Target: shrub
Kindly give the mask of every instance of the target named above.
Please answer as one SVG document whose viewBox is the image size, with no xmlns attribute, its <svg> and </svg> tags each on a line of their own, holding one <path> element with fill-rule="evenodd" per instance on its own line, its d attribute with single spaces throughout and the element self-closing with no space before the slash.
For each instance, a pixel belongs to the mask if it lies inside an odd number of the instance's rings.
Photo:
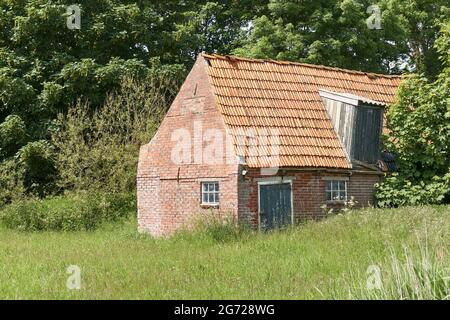
<svg viewBox="0 0 450 320">
<path fill-rule="evenodd" d="M 118 194 L 110 195 L 90 192 L 92 193 L 75 193 L 70 195 L 48 198 L 44 200 L 36 199 L 18 201 L 6 207 L 0 211 L 0 222 L 9 228 L 27 231 L 42 231 L 46 230 L 59 231 L 94 230 L 103 222 L 117 220 L 135 211 L 135 199 L 133 195 L 127 194 Z"/>
<path fill-rule="evenodd" d="M 14 160 L 9 160 L 7 161 L 0 161 L 0 208 L 4 205 L 10 203 L 15 200 L 20 199 L 24 196 L 25 191 L 23 187 L 23 170 L 18 166 Z"/>
<path fill-rule="evenodd" d="M 19 165 L 23 167 L 24 173 L 24 186 L 27 192 L 42 197 L 48 195 L 55 191 L 55 183 L 57 174 L 55 166 L 54 151 L 51 145 L 45 140 L 31 142 L 21 148 L 16 156 Z"/>
<path fill-rule="evenodd" d="M 140 146 L 149 142 L 178 89 L 177 80 L 161 75 L 148 78 L 146 82 L 138 82 L 132 79 L 124 79 L 120 89 L 108 96 L 104 105 L 93 113 L 89 104 L 80 101 L 69 110 L 68 114 L 59 116 L 59 124 L 53 132 L 52 141 L 58 150 L 57 161 L 57 166 L 60 177 L 59 184 L 62 189 L 99 190 L 111 192 L 130 192 L 135 189 L 136 174 L 139 150 Z"/>
<path fill-rule="evenodd" d="M 442 25 L 440 37 L 436 41 L 437 48 L 444 67 L 434 82 L 420 75 L 415 75 L 408 77 L 401 83 L 397 95 L 396 103 L 389 108 L 387 115 L 389 136 L 385 136 L 385 148 L 396 155 L 396 162 L 399 174 L 388 178 L 378 186 L 376 196 L 380 206 L 390 206 L 445 203 L 450 201 L 450 114 L 448 94 L 450 90 L 450 66 L 448 56 L 448 41 L 450 34 L 450 20 Z"/>
<path fill-rule="evenodd" d="M 6 118 L 4 122 L 0 124 L 0 159 L 9 157 L 14 155 L 25 142 L 26 138 L 26 130 L 24 121 L 20 117 L 16 115 L 11 115 Z"/>
<path fill-rule="evenodd" d="M 398 174 L 394 174 L 383 182 L 376 185 L 376 195 L 377 205 L 381 207 L 396 207 L 406 205 L 431 204 L 439 204 L 443 202 L 447 202 L 450 195 L 450 173 L 442 177 L 435 177 L 430 181 L 422 181 L 414 183 L 407 179 L 402 178 Z"/>
</svg>

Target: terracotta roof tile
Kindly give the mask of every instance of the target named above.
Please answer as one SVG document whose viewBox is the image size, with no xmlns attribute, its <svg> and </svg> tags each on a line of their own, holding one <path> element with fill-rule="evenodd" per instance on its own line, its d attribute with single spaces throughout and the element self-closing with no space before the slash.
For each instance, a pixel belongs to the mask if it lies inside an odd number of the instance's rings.
<svg viewBox="0 0 450 320">
<path fill-rule="evenodd" d="M 319 94 L 319 89 L 359 96 L 387 104 L 393 103 L 401 77 L 374 74 L 329 67 L 269 60 L 261 60 L 213 55 L 203 55 L 209 62 L 208 73 L 214 88 L 218 106 L 228 130 L 232 136 L 237 155 L 244 156 L 248 166 L 253 167 L 273 166 L 274 157 L 279 167 L 309 167 L 350 168 L 351 165 L 333 127 Z"/>
</svg>

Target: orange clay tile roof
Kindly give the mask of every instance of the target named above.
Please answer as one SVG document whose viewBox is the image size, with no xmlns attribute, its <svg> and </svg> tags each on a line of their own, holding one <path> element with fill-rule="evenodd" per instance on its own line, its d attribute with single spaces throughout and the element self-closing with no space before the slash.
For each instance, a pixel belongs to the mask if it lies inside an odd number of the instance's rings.
<svg viewBox="0 0 450 320">
<path fill-rule="evenodd" d="M 202 54 L 209 64 L 208 73 L 214 88 L 217 104 L 228 130 L 232 137 L 237 154 L 245 158 L 245 163 L 250 167 L 263 167 L 272 166 L 267 159 L 274 152 L 278 154 L 278 167 L 312 167 L 335 168 L 351 168 L 347 155 L 333 127 L 332 123 L 319 95 L 319 89 L 352 94 L 387 104 L 393 103 L 401 77 L 375 74 L 329 67 L 297 63 L 268 60 L 261 60 Z M 250 130 L 258 132 L 276 131 L 277 138 L 264 139 L 265 133 L 259 134 L 256 143 L 244 135 Z"/>
</svg>

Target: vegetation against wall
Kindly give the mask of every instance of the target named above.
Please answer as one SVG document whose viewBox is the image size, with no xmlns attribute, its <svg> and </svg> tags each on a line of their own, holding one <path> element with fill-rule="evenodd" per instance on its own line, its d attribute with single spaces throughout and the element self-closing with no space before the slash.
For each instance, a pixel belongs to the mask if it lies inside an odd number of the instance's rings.
<svg viewBox="0 0 450 320">
<path fill-rule="evenodd" d="M 394 152 L 397 156 L 399 171 L 380 185 L 377 194 L 379 205 L 386 206 L 425 203 L 435 203 L 450 202 L 450 61 L 450 20 L 442 24 L 440 35 L 436 43 L 436 50 L 439 54 L 443 68 L 435 81 L 431 81 L 420 75 L 413 75 L 403 82 L 399 90 L 397 103 L 390 108 L 388 115 L 388 125 L 390 132 L 385 143 L 387 149 Z"/>
</svg>

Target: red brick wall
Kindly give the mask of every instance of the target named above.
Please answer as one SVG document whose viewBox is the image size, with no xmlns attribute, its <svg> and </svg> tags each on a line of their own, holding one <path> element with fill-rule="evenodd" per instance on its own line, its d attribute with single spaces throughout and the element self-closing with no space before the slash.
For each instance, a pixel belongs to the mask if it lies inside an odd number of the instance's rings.
<svg viewBox="0 0 450 320">
<path fill-rule="evenodd" d="M 226 135 L 225 126 L 216 106 L 211 84 L 207 75 L 207 67 L 203 58 L 199 57 L 152 141 L 141 148 L 139 160 L 137 182 L 138 216 L 139 230 L 156 236 L 169 235 L 182 227 L 191 223 L 195 215 L 209 209 L 201 208 L 201 182 L 207 180 L 220 181 L 220 206 L 216 211 L 237 216 L 237 178 L 238 164 Z M 211 138 L 216 135 L 221 135 L 223 139 L 223 144 L 212 147 Z M 178 154 L 177 150 L 190 151 Z M 217 155 L 209 158 L 208 154 Z M 176 157 L 177 154 L 185 155 Z"/>
<path fill-rule="evenodd" d="M 348 177 L 348 200 L 353 196 L 357 203 L 356 207 L 361 207 L 373 204 L 373 192 L 374 184 L 378 182 L 380 178 L 379 175 L 354 173 L 334 173 L 322 171 L 285 171 L 283 174 L 286 180 L 292 178 L 294 218 L 297 221 L 304 219 L 315 219 L 323 217 L 326 212 L 321 207 L 326 203 L 328 208 L 334 208 L 335 211 L 343 208 L 343 205 L 329 202 L 327 204 L 325 191 L 326 185 L 326 178 L 339 177 Z M 241 219 L 250 223 L 254 227 L 258 227 L 258 181 L 271 178 L 259 175 L 259 170 L 249 170 L 245 177 L 239 179 L 239 197 L 238 212 Z"/>
<path fill-rule="evenodd" d="M 379 182 L 381 182 L 383 178 L 377 175 L 371 175 L 356 173 L 351 176 L 349 187 L 349 195 L 353 195 L 358 202 L 358 207 L 364 207 L 368 206 L 373 205 L 374 201 L 374 185 Z"/>
</svg>

